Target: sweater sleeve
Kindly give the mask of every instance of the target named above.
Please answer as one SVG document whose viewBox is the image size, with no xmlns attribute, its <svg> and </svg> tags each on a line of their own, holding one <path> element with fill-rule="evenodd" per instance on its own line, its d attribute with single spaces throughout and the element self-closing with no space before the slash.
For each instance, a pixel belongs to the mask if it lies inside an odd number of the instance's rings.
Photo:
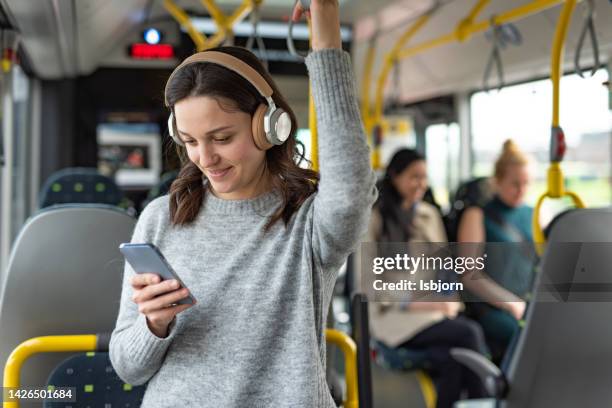
<svg viewBox="0 0 612 408">
<path fill-rule="evenodd" d="M 167 350 L 173 339 L 176 332 L 173 323 L 170 327 L 169 334 L 166 338 L 160 338 L 153 334 L 148 327 L 145 315 L 139 313 L 137 305 L 132 301 L 133 290 L 129 281 L 130 277 L 135 273 L 126 261 L 119 312 L 115 328 L 111 336 L 109 348 L 109 354 L 112 365 L 121 379 L 127 383 L 134 385 L 140 385 L 145 383 L 158 371 L 162 364 Z M 136 243 L 152 242 L 154 226 L 150 215 L 151 211 L 144 210 L 137 224 L 131 242 Z"/>
<path fill-rule="evenodd" d="M 340 267 L 348 255 L 356 246 L 367 229 L 372 206 L 376 199 L 375 175 L 370 166 L 370 151 L 366 141 L 355 92 L 354 77 L 351 65 L 349 54 L 339 49 L 326 49 L 311 52 L 306 60 L 309 72 L 317 120 L 320 180 L 317 194 L 313 203 L 313 248 L 324 270 L 334 270 Z"/>
</svg>

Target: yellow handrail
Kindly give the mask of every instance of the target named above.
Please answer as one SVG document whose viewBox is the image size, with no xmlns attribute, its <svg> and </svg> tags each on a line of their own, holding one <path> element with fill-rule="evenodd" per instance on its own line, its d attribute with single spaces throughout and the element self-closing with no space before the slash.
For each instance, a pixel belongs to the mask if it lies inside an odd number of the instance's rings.
<svg viewBox="0 0 612 408">
<path fill-rule="evenodd" d="M 426 372 L 420 370 L 416 372 L 416 377 L 424 399 L 427 408 L 434 408 L 436 404 L 437 400 L 437 395 L 435 387 L 430 377 Z"/>
<path fill-rule="evenodd" d="M 218 31 L 209 39 L 203 34 L 196 30 L 186 12 L 175 4 L 173 0 L 164 0 L 163 4 L 166 9 L 174 18 L 177 22 L 187 30 L 188 34 L 196 46 L 198 52 L 220 45 L 225 39 L 228 33 L 232 31 L 234 25 L 243 20 L 254 8 L 263 2 L 263 0 L 244 0 L 231 16 L 226 16 L 216 4 L 213 0 L 201 0 L 202 4 L 206 8 L 217 25 Z"/>
<path fill-rule="evenodd" d="M 430 49 L 456 41 L 464 41 L 474 34 L 486 31 L 491 27 L 492 22 L 497 25 L 515 21 L 532 14 L 537 13 L 562 3 L 565 0 L 535 0 L 524 5 L 496 15 L 493 20 L 489 19 L 476 23 L 465 26 L 460 24 L 455 30 L 449 33 L 432 40 L 426 41 L 407 49 L 402 50 L 398 52 L 398 59 L 406 58 Z"/>
<path fill-rule="evenodd" d="M 560 164 L 563 158 L 564 144 L 564 136 L 560 124 L 559 106 L 560 96 L 560 82 L 562 74 L 562 67 L 564 44 L 570 22 L 577 0 L 565 0 L 557 25 L 552 49 L 551 62 L 551 78 L 553 85 L 553 107 L 551 141 L 551 162 L 547 174 L 547 190 L 538 199 L 534 211 L 532 226 L 534 240 L 538 253 L 542 254 L 545 241 L 544 234 L 540 225 L 540 210 L 545 198 L 555 198 L 570 197 L 577 208 L 584 208 L 585 204 L 576 193 L 565 190 L 563 173 Z M 560 151 L 556 148 L 560 145 Z"/>
<path fill-rule="evenodd" d="M 20 388 L 20 371 L 25 361 L 34 354 L 46 352 L 76 352 L 81 351 L 88 352 L 97 350 L 98 335 L 58 335 L 54 336 L 44 336 L 32 338 L 23 342 L 14 349 L 7 360 L 4 369 L 3 388 Z M 337 346 L 342 350 L 345 360 L 346 383 L 347 397 L 344 403 L 344 408 L 358 408 L 357 372 L 356 357 L 356 346 L 354 342 L 346 333 L 333 329 L 326 329 L 326 337 L 327 341 Z M 3 402 L 3 408 L 19 408 L 19 402 Z"/>
<path fill-rule="evenodd" d="M 431 13 L 426 13 L 417 19 L 415 23 L 400 37 L 390 52 L 385 55 L 382 69 L 377 81 L 376 96 L 375 95 L 376 100 L 373 117 L 373 124 L 380 124 L 382 117 L 383 103 L 384 89 L 389 75 L 394 63 L 398 58 L 398 53 L 407 41 L 409 41 L 429 20 L 431 16 Z"/>
<path fill-rule="evenodd" d="M 178 23 L 186 29 L 188 34 L 196 46 L 196 51 L 203 51 L 205 48 L 206 39 L 205 35 L 196 30 L 191 21 L 191 20 L 184 10 L 175 4 L 173 0 L 164 0 L 163 4 L 165 8 L 174 18 Z"/>
<path fill-rule="evenodd" d="M 244 0 L 239 7 L 235 10 L 231 16 L 224 15 L 218 8 L 212 0 L 201 0 L 210 12 L 219 30 L 206 42 L 206 48 L 210 48 L 218 46 L 224 41 L 228 33 L 232 31 L 234 25 L 242 21 L 255 7 L 260 5 L 264 0 Z M 212 8 L 208 8 L 210 4 Z"/>
<path fill-rule="evenodd" d="M 15 348 L 10 355 L 5 365 L 4 369 L 3 388 L 19 388 L 20 384 L 20 372 L 24 362 L 33 355 L 38 353 L 49 352 L 95 351 L 97 348 L 97 335 L 65 335 L 63 336 L 45 336 L 32 338 L 25 341 Z M 3 402 L 3 408 L 19 408 L 18 402 Z"/>
<path fill-rule="evenodd" d="M 344 355 L 346 382 L 346 391 L 347 395 L 343 405 L 346 408 L 358 408 L 358 396 L 357 373 L 356 350 L 356 345 L 352 338 L 340 331 L 333 329 L 326 329 L 326 337 L 327 341 L 339 347 L 342 351 Z"/>
<path fill-rule="evenodd" d="M 310 80 L 309 83 L 309 114 L 308 118 L 309 122 L 310 137 L 311 143 L 311 157 L 312 169 L 319 172 L 318 138 L 318 132 L 316 116 L 316 111 L 314 101 L 312 94 L 312 88 Z M 310 19 L 308 19 L 309 38 L 309 42 L 311 46 L 311 31 L 312 27 Z"/>
</svg>

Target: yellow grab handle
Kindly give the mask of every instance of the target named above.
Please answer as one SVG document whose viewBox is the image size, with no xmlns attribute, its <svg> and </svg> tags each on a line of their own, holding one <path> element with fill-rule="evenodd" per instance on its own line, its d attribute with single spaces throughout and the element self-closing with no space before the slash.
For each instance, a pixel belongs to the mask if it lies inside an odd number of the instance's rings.
<svg viewBox="0 0 612 408">
<path fill-rule="evenodd" d="M 356 345 L 352 338 L 346 334 L 336 329 L 326 329 L 326 337 L 327 341 L 339 347 L 342 351 L 344 355 L 345 364 L 346 386 L 347 396 L 342 405 L 346 408 L 358 408 L 358 397 L 357 374 L 356 349 Z"/>
<path fill-rule="evenodd" d="M 559 196 L 553 196 L 548 190 L 538 198 L 536 205 L 534 209 L 532 229 L 534 241 L 538 254 L 542 256 L 543 250 L 543 246 L 546 240 L 542 229 L 540 225 L 540 209 L 545 198 L 549 197 L 552 198 L 560 198 L 568 195 L 572 200 L 576 208 L 584 208 L 586 207 L 584 203 L 576 193 L 569 191 L 565 191 Z"/>
</svg>

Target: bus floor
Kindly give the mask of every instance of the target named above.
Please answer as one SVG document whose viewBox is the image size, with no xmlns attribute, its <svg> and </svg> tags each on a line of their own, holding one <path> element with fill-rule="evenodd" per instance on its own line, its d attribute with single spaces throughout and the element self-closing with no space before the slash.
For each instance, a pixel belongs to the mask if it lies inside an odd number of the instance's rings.
<svg viewBox="0 0 612 408">
<path fill-rule="evenodd" d="M 373 363 L 372 368 L 373 403 L 374 408 L 427 408 L 424 396 L 419 384 L 416 371 L 401 372 L 399 371 L 392 371 Z"/>
</svg>

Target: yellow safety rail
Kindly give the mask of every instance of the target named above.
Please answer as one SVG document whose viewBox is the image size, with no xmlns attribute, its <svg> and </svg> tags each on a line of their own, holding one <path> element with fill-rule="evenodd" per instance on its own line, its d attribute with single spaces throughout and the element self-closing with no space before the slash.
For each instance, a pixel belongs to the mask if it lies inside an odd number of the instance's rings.
<svg viewBox="0 0 612 408">
<path fill-rule="evenodd" d="M 389 75 L 394 63 L 401 58 L 401 50 L 410 39 L 414 37 L 418 32 L 430 19 L 435 9 L 433 9 L 419 17 L 399 38 L 390 52 L 386 54 L 383 65 L 377 81 L 375 105 L 373 116 L 370 118 L 370 109 L 369 87 L 372 63 L 374 56 L 372 42 L 370 44 L 366 58 L 363 92 L 362 113 L 365 118 L 369 118 L 366 122 L 366 128 L 368 135 L 376 124 L 381 124 L 384 99 L 384 90 Z M 468 37 L 464 34 L 477 16 L 491 0 L 480 0 L 471 11 L 458 25 L 456 30 L 459 37 L 464 38 Z"/>
<path fill-rule="evenodd" d="M 19 388 L 20 384 L 20 373 L 23 363 L 31 356 L 38 353 L 47 352 L 54 352 L 93 351 L 97 349 L 97 335 L 66 335 L 64 336 L 47 336 L 31 338 L 20 344 L 10 355 L 5 365 L 4 372 L 3 385 L 4 389 L 11 388 Z M 3 402 L 3 408 L 19 408 L 18 402 Z"/>
<path fill-rule="evenodd" d="M 316 111 L 314 101 L 312 94 L 312 88 L 309 80 L 309 116 L 308 116 L 310 135 L 311 145 L 311 161 L 313 170 L 318 171 L 319 169 L 318 140 L 318 135 L 316 115 Z M 308 19 L 309 38 L 309 42 L 311 45 L 311 28 L 312 28 L 310 19 Z"/>
<path fill-rule="evenodd" d="M 3 385 L 4 389 L 20 387 L 20 372 L 25 361 L 34 354 L 48 352 L 76 352 L 81 351 L 85 352 L 96 351 L 98 335 L 58 335 L 37 337 L 26 340 L 14 349 L 7 360 L 4 371 Z M 344 333 L 334 329 L 326 329 L 326 335 L 327 341 L 337 346 L 342 350 L 345 360 L 346 385 L 347 397 L 344 403 L 344 408 L 358 408 L 357 374 L 356 353 L 356 345 L 350 337 Z M 3 402 L 3 408 L 19 408 L 19 402 Z"/>
<path fill-rule="evenodd" d="M 380 123 L 382 116 L 384 89 L 392 64 L 396 60 L 404 59 L 434 48 L 453 42 L 463 42 L 469 39 L 472 35 L 488 30 L 493 24 L 498 25 L 518 20 L 532 14 L 537 13 L 561 3 L 565 0 L 536 0 L 532 2 L 497 15 L 493 19 L 489 19 L 475 23 L 475 19 L 483 10 L 490 1 L 486 0 L 479 0 L 466 17 L 461 20 L 452 32 L 431 40 L 416 45 L 410 48 L 402 49 L 403 45 L 426 23 L 431 14 L 424 15 L 415 22 L 398 41 L 391 52 L 385 57 L 385 64 L 378 79 L 374 113 L 372 124 Z"/>
<path fill-rule="evenodd" d="M 364 76 L 362 87 L 362 104 L 361 108 L 365 131 L 367 136 L 370 141 L 373 148 L 372 153 L 372 167 L 376 169 L 380 168 L 380 154 L 376 138 L 373 134 L 374 127 L 382 125 L 382 117 L 384 88 L 394 63 L 397 59 L 397 53 L 404 45 L 408 41 L 430 20 L 431 11 L 421 16 L 416 21 L 398 40 L 390 52 L 385 55 L 382 69 L 377 81 L 376 100 L 373 113 L 370 108 L 369 87 L 373 62 L 375 56 L 374 41 L 370 42 L 366 58 Z"/>
<path fill-rule="evenodd" d="M 437 395 L 435 387 L 429 375 L 428 375 L 423 371 L 420 370 L 416 372 L 416 377 L 424 397 L 426 408 L 435 408 L 437 400 Z"/>
<path fill-rule="evenodd" d="M 164 0 L 163 4 L 165 8 L 174 18 L 178 23 L 186 29 L 188 34 L 196 46 L 196 50 L 199 52 L 205 49 L 206 39 L 205 35 L 197 31 L 191 22 L 191 20 L 184 10 L 177 6 L 173 0 Z"/>
<path fill-rule="evenodd" d="M 218 46 L 224 41 L 228 34 L 232 32 L 233 26 L 241 21 L 257 6 L 263 2 L 263 0 L 244 0 L 242 4 L 237 8 L 231 16 L 227 16 L 221 11 L 213 0 L 200 0 L 207 9 L 217 25 L 218 31 L 209 40 L 201 33 L 197 31 L 191 22 L 191 20 L 184 10 L 177 6 L 173 0 L 164 0 L 163 4 L 166 9 L 175 19 L 179 24 L 185 28 L 196 46 L 198 52 Z"/>
<path fill-rule="evenodd" d="M 377 81 L 376 97 L 376 101 L 373 118 L 373 123 L 377 124 L 381 122 L 382 117 L 384 88 L 394 63 L 398 58 L 398 53 L 407 41 L 409 41 L 429 20 L 431 16 L 431 13 L 427 13 L 418 18 L 414 24 L 400 37 L 390 52 L 385 55 L 382 69 Z"/>
<path fill-rule="evenodd" d="M 562 74 L 563 49 L 568 29 L 577 0 L 565 0 L 556 29 L 551 58 L 551 79 L 553 83 L 553 111 L 551 139 L 551 162 L 547 174 L 547 191 L 542 194 L 537 201 L 534 211 L 532 227 L 534 240 L 538 252 L 542 254 L 545 241 L 544 234 L 540 225 L 540 219 L 539 215 L 542 204 L 546 197 L 555 198 L 570 197 L 577 208 L 584 208 L 585 206 L 583 202 L 578 195 L 570 191 L 566 191 L 564 185 L 564 178 L 560 164 L 562 160 L 565 147 L 565 142 L 563 132 L 560 126 L 559 111 L 560 89 L 560 82 Z"/>
<path fill-rule="evenodd" d="M 374 57 L 375 57 L 376 47 L 375 49 L 376 41 L 376 35 L 369 41 L 365 59 L 363 79 L 361 86 L 361 110 L 362 118 L 367 135 L 367 137 L 371 137 L 370 133 L 373 126 L 372 114 L 370 106 L 370 86 L 372 74 Z"/>
<path fill-rule="evenodd" d="M 225 40 L 228 34 L 232 32 L 234 25 L 242 21 L 254 8 L 259 6 L 264 0 L 244 0 L 242 4 L 234 11 L 232 15 L 226 16 L 217 6 L 213 0 L 200 0 L 210 13 L 212 18 L 214 19 L 219 31 L 206 42 L 206 48 L 210 48 L 218 46 Z"/>
<path fill-rule="evenodd" d="M 358 395 L 357 374 L 356 345 L 352 338 L 340 331 L 333 329 L 326 329 L 326 337 L 327 341 L 339 347 L 342 351 L 344 355 L 346 383 L 346 399 L 343 403 L 344 408 L 358 408 Z"/>
<path fill-rule="evenodd" d="M 318 146 L 318 134 L 316 116 L 316 112 L 314 102 L 312 95 L 312 90 L 309 84 L 309 124 L 311 144 L 311 161 L 313 170 L 318 171 L 319 169 Z"/>
<path fill-rule="evenodd" d="M 480 22 L 467 25 L 463 24 L 464 19 L 460 22 L 453 32 L 446 34 L 435 39 L 424 42 L 398 52 L 398 58 L 401 59 L 413 56 L 427 50 L 457 41 L 461 42 L 466 40 L 474 34 L 486 31 L 494 24 L 499 25 L 515 21 L 563 3 L 564 0 L 535 0 L 524 5 L 499 14 L 495 15 L 493 19 L 488 19 Z"/>
</svg>

